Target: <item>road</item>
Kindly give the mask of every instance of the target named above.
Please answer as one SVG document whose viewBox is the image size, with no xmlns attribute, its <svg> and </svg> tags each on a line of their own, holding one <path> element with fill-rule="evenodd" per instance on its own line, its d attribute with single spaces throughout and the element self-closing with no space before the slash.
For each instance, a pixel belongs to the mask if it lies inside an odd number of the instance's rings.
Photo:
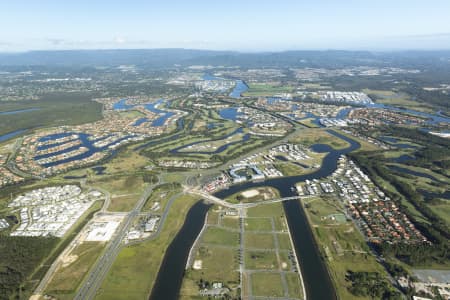
<svg viewBox="0 0 450 300">
<path fill-rule="evenodd" d="M 125 218 L 122 225 L 109 243 L 106 249 L 99 259 L 96 262 L 86 277 L 78 291 L 74 299 L 85 300 L 94 298 L 98 289 L 99 289 L 106 275 L 120 251 L 122 242 L 131 226 L 134 219 L 140 212 L 146 201 L 150 196 L 155 186 L 159 184 L 159 182 L 148 186 L 134 208 Z"/>
<path fill-rule="evenodd" d="M 41 295 L 44 291 L 50 281 L 60 266 L 63 260 L 63 258 L 70 254 L 71 251 L 79 244 L 80 238 L 84 233 L 83 229 L 90 225 L 91 219 L 69 244 L 60 254 L 56 260 L 54 261 L 37 287 L 34 292 L 35 295 Z M 101 188 L 89 186 L 85 185 L 85 180 L 80 181 L 80 186 L 84 189 L 94 190 L 98 190 L 104 194 L 105 198 L 103 205 L 99 212 L 96 213 L 93 219 L 100 213 L 106 212 L 106 209 L 109 205 L 111 196 L 109 192 Z"/>
<path fill-rule="evenodd" d="M 233 204 L 231 203 L 216 197 L 201 190 L 194 188 L 185 187 L 186 192 L 200 196 L 205 199 L 213 202 L 224 207 L 235 209 L 239 209 L 255 207 L 259 205 L 274 203 L 292 200 L 303 199 L 314 197 L 314 195 L 295 196 L 282 198 L 273 199 L 267 200 L 251 203 L 245 203 Z"/>
</svg>

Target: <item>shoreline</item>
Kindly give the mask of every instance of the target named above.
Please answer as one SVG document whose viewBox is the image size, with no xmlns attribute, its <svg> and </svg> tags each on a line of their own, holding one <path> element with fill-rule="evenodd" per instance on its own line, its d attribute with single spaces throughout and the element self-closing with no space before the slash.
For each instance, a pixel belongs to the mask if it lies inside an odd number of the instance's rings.
<svg viewBox="0 0 450 300">
<path fill-rule="evenodd" d="M 287 223 L 286 218 L 285 221 L 287 226 L 289 238 L 291 244 L 292 250 L 292 252 L 294 255 L 299 276 L 302 289 L 303 299 L 303 300 L 307 300 L 306 288 L 305 287 L 302 272 L 297 255 L 297 253 L 295 250 L 295 246 L 292 237 L 290 229 L 288 224 Z M 290 200 L 293 201 L 298 201 L 296 200 Z"/>
<path fill-rule="evenodd" d="M 188 257 L 186 263 L 185 270 L 186 270 L 190 267 L 192 258 L 193 252 L 199 242 L 200 239 L 208 225 L 207 223 L 209 212 L 210 211 L 208 211 L 205 216 L 204 223 L 202 228 L 199 233 L 197 237 L 194 241 L 189 252 Z"/>
</svg>

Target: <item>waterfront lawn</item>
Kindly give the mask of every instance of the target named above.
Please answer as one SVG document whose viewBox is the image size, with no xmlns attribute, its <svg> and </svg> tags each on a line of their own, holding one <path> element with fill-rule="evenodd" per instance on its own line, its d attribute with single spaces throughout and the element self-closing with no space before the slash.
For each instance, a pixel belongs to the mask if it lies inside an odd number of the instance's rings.
<svg viewBox="0 0 450 300">
<path fill-rule="evenodd" d="M 270 218 L 246 218 L 245 221 L 245 228 L 244 226 L 245 231 L 272 231 L 272 223 Z"/>
<path fill-rule="evenodd" d="M 45 293 L 56 297 L 59 299 L 73 299 L 75 292 L 85 276 L 104 248 L 105 244 L 98 242 L 84 242 L 73 249 L 67 259 L 73 258 L 74 262 L 68 262 L 68 265 L 58 269 L 46 288 Z"/>
<path fill-rule="evenodd" d="M 256 270 L 278 270 L 278 264 L 276 255 L 275 251 L 269 251 L 249 250 L 245 250 L 245 265 L 247 269 Z"/>
<path fill-rule="evenodd" d="M 360 143 L 361 147 L 357 150 L 355 151 L 359 152 L 370 151 L 376 151 L 381 149 L 377 146 L 373 144 L 368 142 L 365 140 L 346 133 L 341 130 L 335 129 L 333 129 L 337 132 L 343 135 Z"/>
<path fill-rule="evenodd" d="M 267 249 L 274 249 L 275 247 L 273 234 L 263 234 L 249 233 L 245 233 L 244 238 L 244 244 L 246 248 Z"/>
<path fill-rule="evenodd" d="M 202 243 L 220 245 L 232 245 L 237 243 L 239 238 L 239 233 L 237 232 L 232 232 L 222 228 L 211 226 L 207 227 L 207 228 L 202 236 Z"/>
<path fill-rule="evenodd" d="M 255 273 L 251 274 L 251 279 L 252 293 L 254 296 L 275 297 L 283 297 L 284 295 L 283 290 L 283 286 L 281 281 L 281 277 L 279 273 L 270 273 L 262 272 L 260 273 Z"/>
<path fill-rule="evenodd" d="M 280 250 L 281 249 L 288 250 L 292 249 L 291 242 L 289 236 L 289 234 L 277 234 L 278 242 Z"/>
<path fill-rule="evenodd" d="M 274 167 L 280 171 L 281 171 L 284 176 L 295 176 L 312 172 L 312 170 L 310 169 L 306 169 L 304 168 L 289 162 L 281 162 L 283 163 L 278 163 L 274 164 Z"/>
<path fill-rule="evenodd" d="M 296 273 L 287 273 L 285 274 L 288 287 L 289 297 L 303 299 L 303 294 L 300 281 L 299 275 Z"/>
<path fill-rule="evenodd" d="M 313 118 L 305 118 L 307 119 L 298 120 L 297 122 L 309 128 L 319 128 L 321 127 L 314 122 L 315 119 Z"/>
<path fill-rule="evenodd" d="M 144 242 L 126 247 L 122 249 L 107 275 L 95 299 L 103 300 L 120 299 L 147 299 L 151 291 L 165 253 L 168 246 L 184 223 L 185 217 L 189 209 L 199 199 L 189 195 L 181 195 L 173 204 L 159 236 L 154 240 Z"/>
<path fill-rule="evenodd" d="M 220 215 L 219 217 L 219 214 L 221 214 L 217 211 L 211 209 L 208 213 L 207 216 L 207 224 L 210 225 L 218 225 Z"/>
</svg>

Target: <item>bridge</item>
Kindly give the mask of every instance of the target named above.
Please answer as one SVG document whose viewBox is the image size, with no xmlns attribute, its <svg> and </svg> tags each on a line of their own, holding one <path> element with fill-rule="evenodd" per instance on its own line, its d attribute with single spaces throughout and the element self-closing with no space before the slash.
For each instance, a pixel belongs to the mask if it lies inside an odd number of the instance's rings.
<svg viewBox="0 0 450 300">
<path fill-rule="evenodd" d="M 234 204 L 226 201 L 208 193 L 197 188 L 189 188 L 185 187 L 185 192 L 186 192 L 200 196 L 206 200 L 210 201 L 222 206 L 230 208 L 237 209 L 249 208 L 264 204 L 267 204 L 280 202 L 294 200 L 311 198 L 311 195 L 295 196 L 280 198 L 273 199 L 261 201 L 250 203 L 244 203 Z"/>
</svg>

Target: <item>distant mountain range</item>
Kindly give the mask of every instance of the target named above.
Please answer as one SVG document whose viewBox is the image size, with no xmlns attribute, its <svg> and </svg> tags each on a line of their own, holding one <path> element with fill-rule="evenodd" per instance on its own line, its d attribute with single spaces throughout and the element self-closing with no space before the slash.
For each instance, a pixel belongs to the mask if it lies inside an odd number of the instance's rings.
<svg viewBox="0 0 450 300">
<path fill-rule="evenodd" d="M 317 67 L 338 68 L 351 65 L 412 67 L 434 64 L 450 63 L 450 51 L 410 51 L 388 52 L 348 51 L 331 50 L 327 51 L 296 51 L 274 52 L 248 53 L 228 51 L 218 51 L 183 49 L 137 49 L 135 50 L 75 50 L 53 51 L 34 51 L 18 53 L 0 53 L 0 66 L 81 66 L 88 65 L 92 66 L 141 65 L 158 68 L 168 68 L 178 65 L 186 66 L 191 65 L 238 66 L 251 68 L 256 67 Z"/>
</svg>

